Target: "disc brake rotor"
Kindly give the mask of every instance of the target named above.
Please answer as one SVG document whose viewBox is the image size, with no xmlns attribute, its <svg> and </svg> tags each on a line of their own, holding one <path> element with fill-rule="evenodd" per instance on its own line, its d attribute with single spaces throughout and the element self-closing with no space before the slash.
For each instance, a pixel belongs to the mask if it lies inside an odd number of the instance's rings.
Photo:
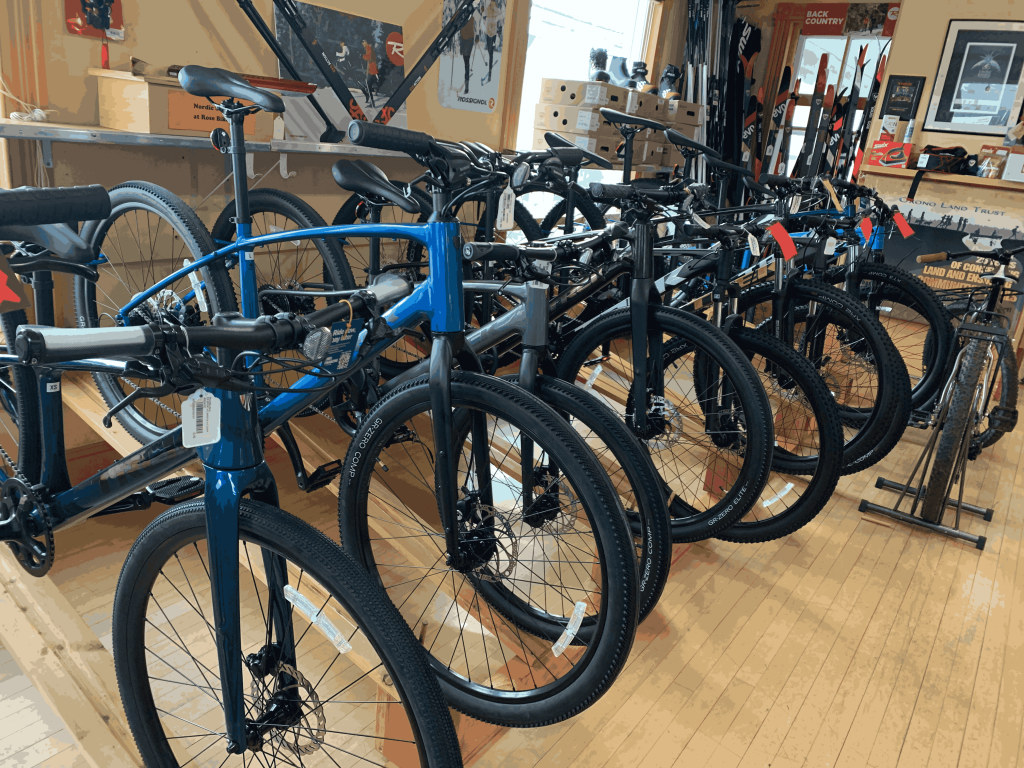
<svg viewBox="0 0 1024 768">
<path fill-rule="evenodd" d="M 276 746 L 286 748 L 295 755 L 308 755 L 322 748 L 326 731 L 326 718 L 323 711 L 323 705 L 312 685 L 295 667 L 280 661 L 274 673 L 275 691 L 262 690 L 259 682 L 254 678 L 251 684 L 251 693 L 254 700 L 269 701 L 268 692 L 271 696 L 287 689 L 276 686 L 282 675 L 289 675 L 295 682 L 290 687 L 294 688 L 300 693 L 302 711 L 297 724 L 289 727 L 273 728 L 268 737 Z M 315 720 L 315 728 L 311 724 L 311 720 Z"/>
</svg>

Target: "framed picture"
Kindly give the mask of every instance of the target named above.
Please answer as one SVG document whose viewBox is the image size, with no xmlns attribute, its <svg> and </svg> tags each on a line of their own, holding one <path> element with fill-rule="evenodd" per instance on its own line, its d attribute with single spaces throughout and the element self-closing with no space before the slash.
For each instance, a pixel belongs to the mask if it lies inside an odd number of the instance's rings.
<svg viewBox="0 0 1024 768">
<path fill-rule="evenodd" d="M 893 75 L 888 78 L 881 114 L 898 116 L 900 120 L 910 120 L 916 116 L 925 80 L 924 76 L 901 76 Z"/>
<path fill-rule="evenodd" d="M 949 25 L 925 120 L 924 130 L 1002 136 L 1015 123 L 1024 99 L 1024 89 L 1021 81 L 1024 74 L 1024 22 L 1007 22 L 964 20 L 951 20 Z"/>
</svg>

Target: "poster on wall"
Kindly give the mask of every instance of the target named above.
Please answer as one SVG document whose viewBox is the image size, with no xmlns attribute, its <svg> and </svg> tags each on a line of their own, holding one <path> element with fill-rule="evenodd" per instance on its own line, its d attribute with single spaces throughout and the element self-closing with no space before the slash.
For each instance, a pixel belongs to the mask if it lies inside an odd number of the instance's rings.
<svg viewBox="0 0 1024 768">
<path fill-rule="evenodd" d="M 353 94 L 363 111 L 370 120 L 387 101 L 405 77 L 403 30 L 400 26 L 306 3 L 296 2 L 299 13 L 309 26 L 316 29 L 318 41 Z M 351 117 L 275 5 L 275 30 L 277 38 L 302 80 L 317 84 L 316 98 L 337 127 L 345 129 Z M 293 98 L 286 101 L 285 126 L 291 139 L 316 141 L 323 130 L 323 122 L 307 99 Z M 403 105 L 388 123 L 393 126 L 407 128 L 407 108 Z M 289 73 L 279 64 L 280 78 L 290 78 Z"/>
<path fill-rule="evenodd" d="M 122 0 L 64 0 L 64 15 L 67 32 L 78 36 L 117 41 L 124 41 L 124 28 Z"/>
<path fill-rule="evenodd" d="M 448 108 L 487 113 L 493 112 L 498 102 L 506 5 L 506 0 L 481 0 L 468 23 L 444 50 L 437 64 L 439 68 L 438 98 L 441 105 Z M 442 26 L 450 20 L 459 4 L 456 0 L 444 0 Z"/>
<path fill-rule="evenodd" d="M 950 21 L 925 120 L 924 130 L 995 135 L 1004 135 L 1009 127 L 1015 124 L 1024 100 L 1024 90 L 1021 86 L 1024 78 L 1024 22 L 957 21 Z"/>
</svg>

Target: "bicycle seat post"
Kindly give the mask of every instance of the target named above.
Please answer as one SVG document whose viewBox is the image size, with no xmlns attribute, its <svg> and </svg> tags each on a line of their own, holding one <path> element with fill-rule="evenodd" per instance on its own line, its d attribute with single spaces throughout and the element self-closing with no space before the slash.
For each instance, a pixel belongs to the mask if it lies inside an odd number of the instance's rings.
<svg viewBox="0 0 1024 768">
<path fill-rule="evenodd" d="M 248 198 L 246 163 L 246 152 L 244 136 L 244 118 L 249 110 L 231 99 L 219 105 L 230 124 L 230 144 L 228 150 L 231 161 L 235 202 L 235 214 L 236 240 L 240 242 L 252 236 L 251 227 L 252 222 Z M 238 254 L 241 303 L 242 314 L 246 317 L 253 318 L 259 316 L 256 279 L 252 251 L 244 247 Z"/>
</svg>

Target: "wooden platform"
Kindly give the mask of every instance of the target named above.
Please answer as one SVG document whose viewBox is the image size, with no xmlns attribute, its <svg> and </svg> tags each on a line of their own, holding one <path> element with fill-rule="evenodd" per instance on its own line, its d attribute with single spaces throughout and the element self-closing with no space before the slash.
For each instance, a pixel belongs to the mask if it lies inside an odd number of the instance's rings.
<svg viewBox="0 0 1024 768">
<path fill-rule="evenodd" d="M 676 548 L 671 581 L 658 608 L 640 629 L 629 664 L 611 692 L 588 711 L 566 723 L 528 731 L 508 731 L 472 761 L 474 766 L 687 766 L 793 767 L 798 766 L 1016 766 L 1024 717 L 1024 570 L 1018 569 L 1023 518 L 1013 501 L 1023 495 L 1022 431 L 1003 440 L 971 467 L 968 497 L 997 511 L 991 524 L 971 517 L 965 527 L 989 537 L 985 550 L 856 511 L 861 497 L 890 503 L 895 497 L 873 487 L 877 475 L 900 479 L 920 450 L 921 433 L 910 433 L 889 458 L 870 471 L 842 479 L 837 496 L 814 522 L 786 539 L 759 545 L 736 545 L 716 541 Z M 52 580 L 88 625 L 109 648 L 110 609 L 118 572 L 130 543 L 156 510 L 98 518 L 57 536 L 59 556 Z M 267 453 L 282 486 L 282 504 L 329 533 L 336 523 L 336 497 L 328 488 L 306 496 L 295 488 L 282 451 L 271 440 Z M 0 728 L 5 734 L 20 730 L 38 716 L 30 707 L 6 709 Z M 59 764 L 75 762 L 74 747 L 61 750 Z"/>
</svg>

